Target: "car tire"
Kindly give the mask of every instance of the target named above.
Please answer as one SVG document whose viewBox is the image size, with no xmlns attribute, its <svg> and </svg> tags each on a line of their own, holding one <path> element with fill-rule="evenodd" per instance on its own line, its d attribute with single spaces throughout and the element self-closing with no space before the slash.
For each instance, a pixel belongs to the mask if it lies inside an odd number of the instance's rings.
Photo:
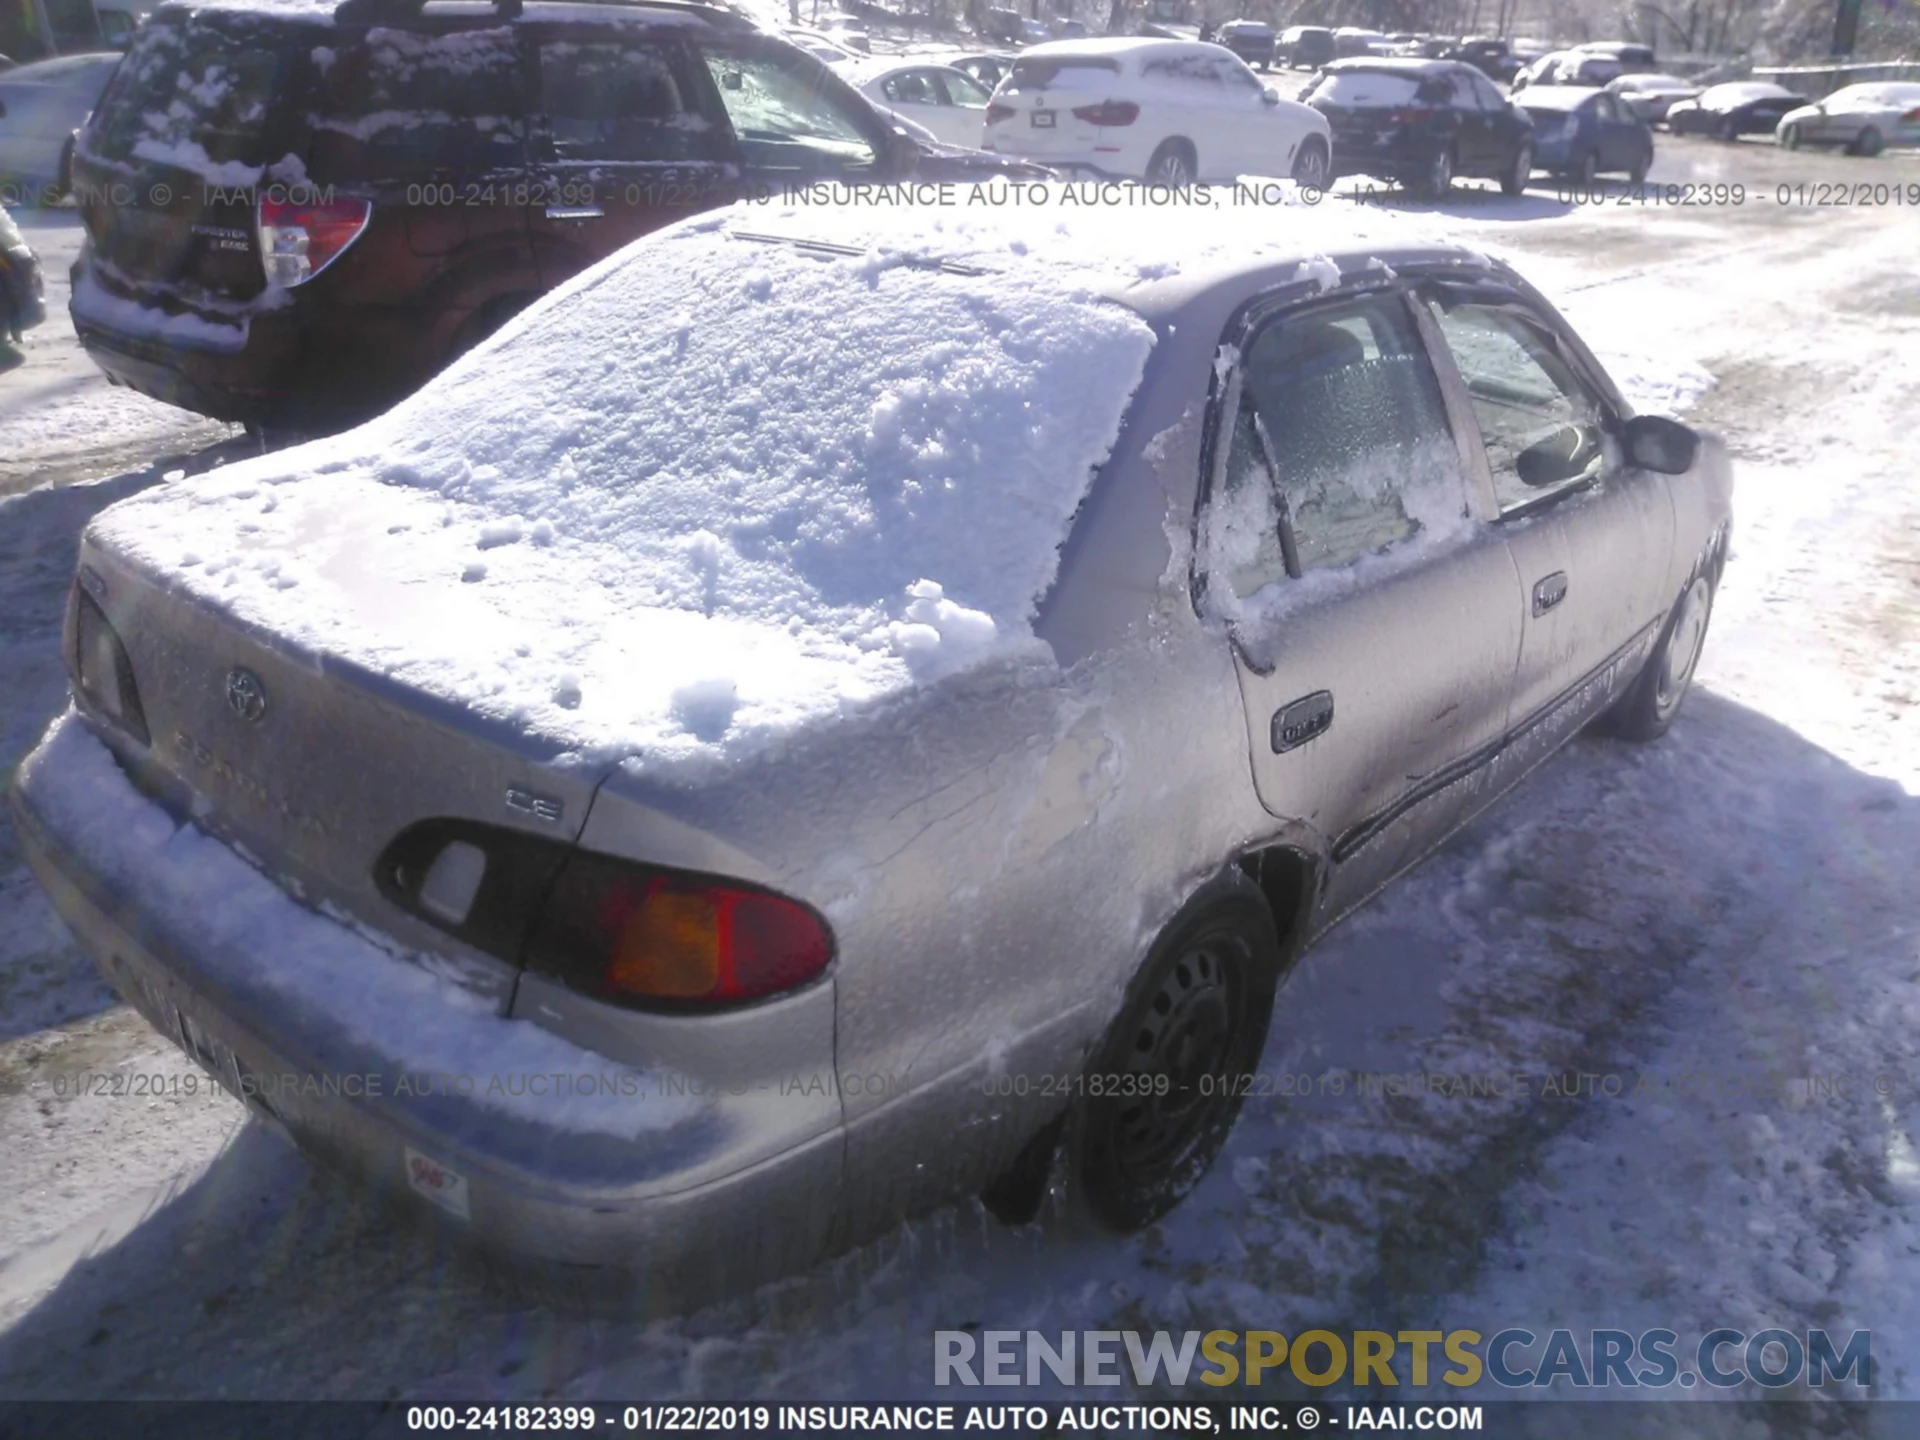
<svg viewBox="0 0 1920 1440">
<path fill-rule="evenodd" d="M 1197 160 L 1192 145 L 1184 139 L 1176 138 L 1162 142 L 1150 159 L 1146 170 L 1145 179 L 1148 184 L 1164 186 L 1171 189 L 1183 189 L 1193 185 L 1197 178 Z"/>
<path fill-rule="evenodd" d="M 1291 178 L 1303 188 L 1324 191 L 1331 180 L 1331 162 L 1328 147 L 1318 136 L 1310 136 L 1301 146 L 1293 165 Z"/>
<path fill-rule="evenodd" d="M 1513 163 L 1500 181 L 1502 193 L 1510 197 L 1517 197 L 1524 193 L 1533 170 L 1533 147 L 1524 142 L 1517 152 Z"/>
<path fill-rule="evenodd" d="M 1782 127 L 1778 134 L 1778 142 L 1781 147 L 1791 151 L 1798 151 L 1802 146 L 1802 133 L 1798 125 L 1789 124 Z"/>
<path fill-rule="evenodd" d="M 1630 171 L 1628 177 L 1630 185 L 1637 187 L 1644 183 L 1650 170 L 1654 155 L 1650 146 L 1634 164 Z"/>
<path fill-rule="evenodd" d="M 1884 138 L 1877 128 L 1869 126 L 1857 137 L 1851 153 L 1864 158 L 1873 158 L 1878 156 L 1884 148 Z"/>
<path fill-rule="evenodd" d="M 1578 188 L 1591 194 L 1598 186 L 1599 170 L 1597 153 L 1590 149 L 1584 153 L 1576 163 L 1573 172 L 1573 178 Z"/>
<path fill-rule="evenodd" d="M 1736 122 L 1730 117 L 1719 122 L 1713 131 L 1715 138 L 1728 143 L 1737 141 L 1738 137 Z"/>
<path fill-rule="evenodd" d="M 1418 178 L 1413 187 L 1418 195 L 1425 199 L 1438 202 L 1445 199 L 1451 191 L 1454 177 L 1454 160 L 1451 147 L 1444 147 L 1433 159 L 1424 173 Z"/>
<path fill-rule="evenodd" d="M 1265 1042 L 1283 955 L 1271 909 L 1255 883 L 1235 870 L 1203 888 L 1162 931 L 1129 988 L 1122 1008 L 1088 1066 L 1087 1077 L 1136 1076 L 1152 1091 L 1165 1076 L 1166 1093 L 1089 1095 L 1078 1104 L 1074 1171 L 1085 1207 L 1102 1226 L 1123 1233 L 1140 1230 L 1173 1209 L 1204 1177 L 1232 1129 L 1246 1088 L 1233 1078 L 1253 1073 Z"/>
<path fill-rule="evenodd" d="M 1703 647 L 1714 596 L 1714 575 L 1705 565 L 1694 573 L 1669 615 L 1651 655 L 1629 689 L 1603 717 L 1603 729 L 1621 738 L 1646 744 L 1663 736 L 1680 710 Z"/>
</svg>

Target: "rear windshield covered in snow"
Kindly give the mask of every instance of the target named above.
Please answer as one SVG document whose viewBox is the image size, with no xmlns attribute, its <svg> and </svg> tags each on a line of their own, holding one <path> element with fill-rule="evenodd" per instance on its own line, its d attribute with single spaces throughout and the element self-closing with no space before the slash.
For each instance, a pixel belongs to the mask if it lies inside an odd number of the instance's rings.
<svg viewBox="0 0 1920 1440">
<path fill-rule="evenodd" d="M 207 164 L 261 165 L 280 157 L 288 148 L 276 132 L 285 100 L 302 81 L 304 49 L 316 30 L 305 24 L 278 24 L 239 12 L 161 13 L 143 29 L 108 90 L 88 135 L 88 150 L 113 161 L 146 160 L 204 170 Z"/>
<path fill-rule="evenodd" d="M 509 26 L 438 34 L 383 28 L 369 29 L 362 42 L 314 49 L 313 57 L 319 76 L 312 122 L 314 151 L 308 164 L 316 179 L 412 180 L 444 172 L 483 172 L 519 161 L 524 145 L 526 108 L 519 46 Z"/>
<path fill-rule="evenodd" d="M 825 256 L 785 243 L 733 238 L 707 224 L 629 250 L 507 329 L 501 340 L 359 434 L 376 440 L 382 478 L 590 542 L 619 557 L 618 584 L 635 602 L 838 634 L 861 633 L 897 611 L 917 582 L 934 582 L 953 603 L 1020 630 L 1052 577 L 1069 522 L 1115 438 L 1153 340 L 1152 328 L 1127 308 L 1050 283 L 1045 274 L 957 274 L 875 256 Z"/>
<path fill-rule="evenodd" d="M 1392 72 L 1353 70 L 1326 73 L 1308 94 L 1311 99 L 1351 108 L 1391 107 L 1410 104 L 1421 96 L 1422 80 L 1420 76 Z"/>
<path fill-rule="evenodd" d="M 1120 61 L 1109 57 L 1088 55 L 1058 55 L 1042 58 L 1022 58 L 1014 61 L 1007 84 L 1013 89 L 1079 88 L 1105 89 L 1120 72 Z"/>
</svg>

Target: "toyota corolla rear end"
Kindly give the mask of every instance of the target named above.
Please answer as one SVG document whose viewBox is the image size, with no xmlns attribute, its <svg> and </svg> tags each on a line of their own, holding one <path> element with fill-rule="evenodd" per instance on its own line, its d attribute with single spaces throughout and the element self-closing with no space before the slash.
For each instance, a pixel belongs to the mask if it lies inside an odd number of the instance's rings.
<svg viewBox="0 0 1920 1440">
<path fill-rule="evenodd" d="M 1138 99 L 1128 98 L 1124 58 L 1095 43 L 1091 46 L 1043 45 L 1022 53 L 995 92 L 987 109 L 983 149 L 1037 161 L 1064 172 L 1079 170 L 1107 176 L 1138 178 L 1143 175 L 1152 148 Z"/>
<path fill-rule="evenodd" d="M 514 1257 L 647 1273 L 661 1298 L 720 1293 L 780 1272 L 816 1250 L 833 1208 L 840 1170 L 833 1079 L 832 931 L 813 907 L 759 883 L 713 872 L 717 850 L 677 821 L 646 846 L 646 862 L 579 844 L 603 773 L 520 729 L 252 626 L 128 554 L 109 526 L 89 534 L 69 600 L 65 640 L 75 706 L 20 769 L 12 799 L 23 846 L 41 885 L 122 996 L 258 1114 L 331 1163 Z M 623 822 L 644 832 L 649 812 L 626 803 Z"/>
<path fill-rule="evenodd" d="M 1033 608 L 1142 372 L 1154 332 L 1135 314 L 1072 285 L 992 271 L 1005 237 L 987 233 L 961 264 L 920 254 L 951 227 L 872 254 L 860 215 L 831 216 L 841 233 L 773 240 L 780 219 L 746 211 L 736 236 L 718 220 L 688 223 L 630 247 L 527 312 L 412 399 L 358 429 L 151 490 L 101 512 L 84 535 L 64 636 L 75 705 L 20 768 L 12 802 L 36 875 L 123 996 L 259 1113 L 352 1174 L 512 1255 L 641 1273 L 670 1301 L 720 1293 L 803 1264 L 838 1233 L 848 1126 L 841 1071 L 928 1022 L 949 1038 L 1021 1033 L 1018 986 L 969 1011 L 950 988 L 982 906 L 1014 925 L 1027 916 L 1004 890 L 956 905 L 984 850 L 973 843 L 928 855 L 940 798 L 1053 731 L 1052 710 L 1016 721 L 1011 683 L 952 692 L 981 666 L 1034 666 Z M 979 1088 L 942 1092 L 974 1127 L 967 1144 L 867 1116 L 884 1155 L 984 1155 Z M 901 1085 L 930 1083 L 911 1054 L 885 1068 Z M 846 1031 L 837 1004 L 849 986 L 868 997 Z"/>
</svg>

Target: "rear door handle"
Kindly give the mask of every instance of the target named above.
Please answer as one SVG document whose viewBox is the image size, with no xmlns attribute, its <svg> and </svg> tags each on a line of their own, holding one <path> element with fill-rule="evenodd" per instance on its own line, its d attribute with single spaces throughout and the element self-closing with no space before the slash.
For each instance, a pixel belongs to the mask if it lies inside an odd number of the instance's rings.
<svg viewBox="0 0 1920 1440">
<path fill-rule="evenodd" d="M 1564 571 L 1556 571 L 1538 580 L 1532 589 L 1532 615 L 1537 618 L 1545 614 L 1563 601 L 1568 591 L 1568 580 Z"/>
<path fill-rule="evenodd" d="M 545 210 L 545 217 L 550 220 L 563 221 L 581 221 L 604 217 L 604 210 L 596 205 L 579 205 L 575 206 L 548 206 Z"/>
</svg>

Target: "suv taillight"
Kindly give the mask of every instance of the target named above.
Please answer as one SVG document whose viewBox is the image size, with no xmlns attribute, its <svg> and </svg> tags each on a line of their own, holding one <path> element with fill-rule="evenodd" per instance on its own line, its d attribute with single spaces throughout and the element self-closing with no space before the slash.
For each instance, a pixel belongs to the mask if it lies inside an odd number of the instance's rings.
<svg viewBox="0 0 1920 1440">
<path fill-rule="evenodd" d="M 82 697 L 96 710 L 145 746 L 151 739 L 128 654 L 105 614 L 91 596 L 76 588 L 74 677 Z"/>
<path fill-rule="evenodd" d="M 988 104 L 985 113 L 985 123 L 991 125 L 1012 117 L 1015 113 L 1015 107 L 1009 104 L 995 101 Z"/>
<path fill-rule="evenodd" d="M 289 289 L 311 279 L 344 252 L 364 231 L 370 219 L 372 204 L 366 200 L 338 199 L 317 203 L 299 203 L 263 196 L 257 202 L 257 227 L 263 268 L 268 284 Z"/>
<path fill-rule="evenodd" d="M 804 985 L 822 974 L 833 957 L 833 938 L 824 920 L 808 907 L 772 892 L 707 876 L 646 866 L 587 852 L 574 853 L 557 879 L 527 946 L 526 966 L 611 1003 L 654 1008 L 709 1008 L 759 999 Z"/>
<path fill-rule="evenodd" d="M 599 1000 L 636 1008 L 705 1009 L 760 999 L 813 981 L 824 971 L 833 956 L 833 938 L 825 922 L 810 908 L 773 892 L 735 882 L 573 850 L 564 843 L 472 821 L 446 819 L 421 822 L 397 837 L 375 865 L 375 881 L 387 898 L 429 923 L 485 951 L 543 974 Z"/>
<path fill-rule="evenodd" d="M 1096 105 L 1077 107 L 1071 112 L 1076 119 L 1101 127 L 1114 127 L 1130 125 L 1138 118 L 1139 107 L 1135 102 L 1108 100 Z"/>
</svg>

